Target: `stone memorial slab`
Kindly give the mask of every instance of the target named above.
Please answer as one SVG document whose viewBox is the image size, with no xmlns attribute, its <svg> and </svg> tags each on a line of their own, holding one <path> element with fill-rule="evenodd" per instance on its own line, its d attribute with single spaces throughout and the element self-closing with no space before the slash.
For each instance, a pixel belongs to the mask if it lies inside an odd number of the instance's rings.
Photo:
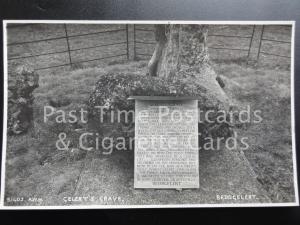
<svg viewBox="0 0 300 225">
<path fill-rule="evenodd" d="M 196 99 L 188 97 L 146 96 L 134 96 L 129 99 L 135 99 L 135 147 L 134 170 L 134 188 L 147 188 L 170 189 L 193 188 L 199 188 L 198 128 L 198 103 Z"/>
</svg>

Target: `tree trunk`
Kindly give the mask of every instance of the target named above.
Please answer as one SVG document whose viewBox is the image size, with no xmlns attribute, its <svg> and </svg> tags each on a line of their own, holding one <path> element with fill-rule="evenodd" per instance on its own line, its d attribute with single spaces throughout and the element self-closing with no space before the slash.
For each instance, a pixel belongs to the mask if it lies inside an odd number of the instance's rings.
<svg viewBox="0 0 300 225">
<path fill-rule="evenodd" d="M 209 59 L 206 43 L 206 39 L 207 35 L 208 27 L 203 25 L 176 25 L 169 25 L 166 30 L 166 34 L 168 41 L 162 57 L 162 65 L 159 72 L 161 77 L 170 78 L 192 70 L 197 72 L 199 69 L 208 65 Z"/>
<path fill-rule="evenodd" d="M 157 76 L 157 72 L 160 61 L 165 44 L 167 40 L 166 36 L 165 35 L 165 25 L 154 25 L 155 31 L 155 39 L 157 43 L 156 44 L 154 52 L 148 64 L 148 72 L 150 76 Z"/>
<path fill-rule="evenodd" d="M 155 25 L 155 35 L 157 43 L 154 53 L 148 65 L 149 73 L 152 76 L 158 76 L 173 80 L 176 79 L 182 79 L 186 78 L 191 79 L 191 78 L 196 80 L 194 81 L 200 83 L 213 94 L 219 96 L 224 96 L 224 93 L 220 85 L 219 79 L 210 64 L 207 43 L 208 25 L 180 24 L 172 24 L 168 25 Z"/>
<path fill-rule="evenodd" d="M 181 72 L 193 69 L 193 70 L 197 70 L 200 68 L 208 65 L 209 59 L 206 43 L 208 28 L 206 25 L 183 25 L 174 24 L 170 25 L 155 25 L 155 38 L 157 43 L 154 52 L 150 61 L 148 65 L 149 71 L 149 75 L 154 76 L 159 75 L 167 78 L 174 76 L 179 75 L 178 72 Z"/>
</svg>

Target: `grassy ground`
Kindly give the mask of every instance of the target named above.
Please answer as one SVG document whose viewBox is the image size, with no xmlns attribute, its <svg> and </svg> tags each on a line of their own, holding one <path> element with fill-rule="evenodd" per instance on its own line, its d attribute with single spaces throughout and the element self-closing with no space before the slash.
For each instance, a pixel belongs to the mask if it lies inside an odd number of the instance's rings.
<svg viewBox="0 0 300 225">
<path fill-rule="evenodd" d="M 250 148 L 245 154 L 258 176 L 258 179 L 269 193 L 272 200 L 276 202 L 284 201 L 292 201 L 294 196 L 293 183 L 293 173 L 291 131 L 290 76 L 290 72 L 285 70 L 255 69 L 242 65 L 232 64 L 226 65 L 219 64 L 214 67 L 218 74 L 222 74 L 237 84 L 234 88 L 226 91 L 241 105 L 250 105 L 252 110 L 261 110 L 263 121 L 257 124 L 251 124 L 249 127 L 237 130 L 242 136 L 249 137 Z"/>
<path fill-rule="evenodd" d="M 49 104 L 49 99 L 63 99 L 70 100 L 72 104 L 59 108 L 66 111 L 84 109 L 89 96 L 98 77 L 102 74 L 108 71 L 128 71 L 137 72 L 144 69 L 145 63 L 133 63 L 125 65 L 108 66 L 104 68 L 95 68 L 79 69 L 57 73 L 50 73 L 40 77 L 39 88 L 35 90 L 34 94 L 35 98 L 34 111 L 34 129 L 26 134 L 7 138 L 7 159 L 6 166 L 7 170 L 6 177 L 6 197 L 13 196 L 29 196 L 34 192 L 39 196 L 48 197 L 55 196 L 59 197 L 59 193 L 73 192 L 77 177 L 80 172 L 85 154 L 82 152 L 58 151 L 55 145 L 58 138 L 57 135 L 61 132 L 66 132 L 67 136 L 78 143 L 78 133 L 75 132 L 76 127 L 65 124 L 58 124 L 51 120 L 47 123 L 43 123 L 43 107 Z M 50 177 L 56 177 L 52 187 L 50 186 L 47 190 L 39 189 Z M 60 179 L 56 180 L 59 175 Z"/>
<path fill-rule="evenodd" d="M 71 101 L 70 105 L 60 108 L 67 111 L 84 107 L 91 91 L 99 76 L 108 71 L 124 71 L 144 74 L 147 62 L 141 61 L 95 68 L 85 68 L 40 76 L 40 87 L 35 90 L 35 107 L 34 111 L 35 129 L 27 134 L 15 137 L 8 137 L 6 187 L 6 197 L 13 196 L 28 196 L 28 193 L 34 193 L 38 196 L 42 196 L 52 202 L 51 198 L 59 198 L 62 194 L 71 196 L 75 193 L 79 175 L 84 167 L 84 160 L 86 156 L 84 152 L 58 151 L 55 146 L 58 133 L 64 131 L 70 139 L 78 140 L 78 134 L 75 127 L 70 125 L 58 125 L 54 123 L 43 123 L 43 107 L 49 104 L 49 99 L 67 99 Z M 240 106 L 250 104 L 252 109 L 262 109 L 263 123 L 238 129 L 239 135 L 249 137 L 250 150 L 244 152 L 258 176 L 258 180 L 267 191 L 273 202 L 288 202 L 294 200 L 290 120 L 290 72 L 286 70 L 271 70 L 264 68 L 258 68 L 241 63 L 218 63 L 213 66 L 217 73 L 230 79 L 230 85 L 224 89 Z M 44 183 L 56 177 L 47 188 L 42 188 Z M 125 182 L 119 185 L 129 186 Z M 105 172 L 110 173 L 109 169 Z"/>
<path fill-rule="evenodd" d="M 71 196 L 76 192 L 79 176 L 83 169 L 86 156 L 85 152 L 63 152 L 56 150 L 55 144 L 58 133 L 64 131 L 70 139 L 75 141 L 78 137 L 79 133 L 75 131 L 81 125 L 58 125 L 54 123 L 43 124 L 43 106 L 48 105 L 50 99 L 66 99 L 71 101 L 70 105 L 60 108 L 67 111 L 84 107 L 92 89 L 99 76 L 108 71 L 118 71 L 135 72 L 145 74 L 146 62 L 133 62 L 107 66 L 105 61 L 97 61 L 83 64 L 78 64 L 71 71 L 67 67 L 40 71 L 40 86 L 35 92 L 35 129 L 27 134 L 8 139 L 6 186 L 6 197 L 13 196 L 27 196 L 33 193 L 37 196 L 42 196 L 51 203 L 62 196 Z M 239 134 L 250 138 L 251 149 L 245 153 L 256 173 L 260 182 L 268 192 L 271 199 L 276 202 L 293 200 L 293 176 L 290 130 L 290 86 L 289 59 L 267 56 L 260 56 L 259 66 L 250 62 L 251 66 L 246 64 L 247 51 L 216 50 L 209 48 L 210 54 L 215 63 L 216 72 L 232 80 L 226 91 L 240 105 L 250 104 L 252 108 L 263 109 L 263 123 L 238 130 Z M 22 27 L 8 28 L 8 43 L 18 42 L 65 36 L 63 25 L 56 24 L 48 25 L 37 24 Z M 9 57 L 14 57 L 66 50 L 67 46 L 64 39 L 51 41 L 26 44 L 22 46 L 8 46 Z M 84 36 L 80 38 L 69 38 L 71 49 L 121 41 L 125 40 L 125 32 L 118 32 L 113 34 Z M 25 62 L 40 67 L 68 63 L 68 53 L 9 61 L 9 70 L 19 64 Z M 74 62 L 124 52 L 126 45 L 122 45 L 71 52 Z M 226 38 L 218 36 L 208 36 L 208 46 L 221 47 L 248 48 L 250 39 Z M 248 36 L 251 32 L 251 26 L 232 26 L 223 25 L 210 27 L 209 35 L 218 34 Z M 119 25 L 75 25 L 69 24 L 68 29 L 69 35 L 82 34 L 110 29 L 119 29 Z M 290 41 L 290 28 L 270 26 L 265 29 L 266 38 Z M 277 44 L 273 42 L 263 42 L 262 51 L 285 55 L 290 55 L 290 46 L 286 44 Z M 136 35 L 137 40 L 146 40 L 153 41 L 153 33 L 139 31 Z M 153 52 L 153 45 L 145 45 L 137 44 L 137 52 Z M 255 58 L 258 46 L 259 32 L 257 32 L 252 47 L 251 57 Z M 133 51 L 132 40 L 132 29 L 128 34 L 131 41 L 129 48 L 131 56 Z M 126 177 L 120 185 L 130 186 L 127 182 L 130 178 Z M 98 68 L 85 68 L 96 64 Z M 109 173 L 112 177 L 116 178 L 117 174 Z M 109 171 L 110 167 L 102 166 Z M 119 61 L 123 57 L 114 59 Z"/>
</svg>

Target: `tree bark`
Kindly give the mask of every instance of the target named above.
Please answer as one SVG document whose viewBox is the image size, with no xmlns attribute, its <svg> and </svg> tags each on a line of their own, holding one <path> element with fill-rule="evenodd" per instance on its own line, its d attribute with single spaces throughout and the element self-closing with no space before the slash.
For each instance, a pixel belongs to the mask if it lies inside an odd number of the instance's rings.
<svg viewBox="0 0 300 225">
<path fill-rule="evenodd" d="M 209 57 L 207 48 L 206 43 L 208 28 L 206 25 L 184 25 L 173 24 L 169 25 L 155 25 L 155 36 L 157 43 L 154 52 L 150 61 L 148 65 L 150 75 L 154 76 L 157 74 L 166 78 L 170 77 L 175 76 L 180 72 L 193 69 L 193 70 L 197 70 L 203 66 L 207 66 L 209 61 Z"/>
<path fill-rule="evenodd" d="M 165 44 L 167 40 L 166 36 L 165 35 L 165 25 L 154 25 L 155 31 L 155 36 L 156 44 L 154 52 L 148 64 L 148 72 L 150 76 L 157 76 L 157 72 L 160 61 Z"/>
<path fill-rule="evenodd" d="M 207 44 L 208 25 L 187 24 L 171 24 L 167 25 L 155 25 L 156 48 L 148 65 L 149 75 L 154 76 L 158 76 L 173 80 L 186 78 L 195 80 L 195 82 L 202 84 L 210 93 L 221 97 L 225 95 L 221 87 L 216 74 L 210 64 L 210 62 Z"/>
</svg>

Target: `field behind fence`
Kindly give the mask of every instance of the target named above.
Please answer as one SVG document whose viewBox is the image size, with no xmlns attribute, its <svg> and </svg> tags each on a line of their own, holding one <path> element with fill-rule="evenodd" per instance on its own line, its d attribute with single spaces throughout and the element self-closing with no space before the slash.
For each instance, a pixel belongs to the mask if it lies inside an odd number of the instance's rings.
<svg viewBox="0 0 300 225">
<path fill-rule="evenodd" d="M 210 56 L 214 61 L 229 61 L 243 59 L 258 61 L 262 63 L 266 63 L 289 64 L 291 56 L 291 26 L 283 25 L 210 25 L 209 28 L 208 39 L 207 39 Z M 134 50 L 136 58 L 149 58 L 151 55 L 155 44 L 153 30 L 153 25 L 134 25 Z"/>
<path fill-rule="evenodd" d="M 100 61 L 107 62 L 112 60 L 129 59 L 128 40 L 128 25 L 104 25 L 68 24 L 36 24 L 8 26 L 8 57 L 9 67 L 15 64 L 20 64 L 25 63 L 33 65 L 36 70 L 51 70 L 59 67 L 63 67 L 92 65 Z"/>
<path fill-rule="evenodd" d="M 51 71 L 57 68 L 91 66 L 96 66 L 100 64 L 136 59 L 149 59 L 154 49 L 155 43 L 153 29 L 153 25 L 97 24 L 9 24 L 7 33 L 8 35 L 8 59 L 9 71 L 16 65 L 27 63 L 32 65 L 36 70 Z M 284 25 L 209 25 L 208 47 L 211 59 L 217 62 L 229 62 L 241 60 L 247 60 L 256 61 L 262 64 L 281 65 L 289 65 L 291 54 L 291 26 Z"/>
</svg>

